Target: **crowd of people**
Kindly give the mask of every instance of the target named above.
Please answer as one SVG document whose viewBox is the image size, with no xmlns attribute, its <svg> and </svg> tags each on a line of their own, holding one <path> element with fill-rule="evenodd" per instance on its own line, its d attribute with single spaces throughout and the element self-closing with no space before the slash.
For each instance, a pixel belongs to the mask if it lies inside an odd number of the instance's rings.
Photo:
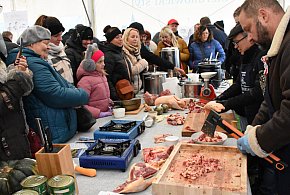
<svg viewBox="0 0 290 195">
<path fill-rule="evenodd" d="M 206 109 L 213 109 L 219 112 L 225 112 L 231 109 L 239 115 L 241 131 L 245 133 L 237 142 L 238 149 L 243 153 L 255 156 L 249 163 L 249 173 L 252 166 L 257 169 L 256 176 L 260 179 L 252 183 L 252 194 L 287 194 L 290 190 L 290 168 L 278 170 L 262 159 L 273 153 L 290 166 L 290 133 L 288 129 L 290 109 L 290 88 L 288 72 L 290 61 L 288 51 L 290 35 L 289 26 L 289 20 L 290 10 L 285 12 L 277 0 L 246 0 L 233 14 L 236 24 L 227 36 L 223 29 L 223 21 L 218 21 L 212 24 L 210 18 L 206 16 L 201 18 L 199 22 L 195 24 L 195 29 L 187 44 L 178 33 L 179 20 L 171 19 L 152 39 L 148 28 L 146 31 L 140 22 L 133 22 L 124 30 L 108 25 L 103 30 L 106 41 L 100 41 L 96 39 L 92 28 L 79 23 L 64 36 L 65 28 L 57 17 L 42 15 L 36 19 L 35 24 L 24 31 L 17 40 L 17 44 L 12 42 L 12 33 L 5 31 L 0 38 L 0 119 L 1 145 L 0 160 L 10 160 L 31 157 L 29 142 L 27 136 L 29 129 L 38 129 L 34 118 L 41 118 L 44 126 L 50 130 L 53 143 L 64 143 L 73 137 L 77 131 L 77 119 L 76 108 L 83 106 L 89 110 L 95 119 L 112 115 L 111 107 L 114 101 L 135 96 L 143 87 L 142 74 L 153 66 L 162 71 L 174 70 L 180 75 L 198 71 L 198 64 L 214 55 L 222 64 L 228 75 L 233 78 L 234 82 L 227 90 L 205 106 Z M 180 56 L 180 68 L 175 67 L 173 63 L 161 57 L 161 50 L 167 47 L 179 48 Z"/>
</svg>

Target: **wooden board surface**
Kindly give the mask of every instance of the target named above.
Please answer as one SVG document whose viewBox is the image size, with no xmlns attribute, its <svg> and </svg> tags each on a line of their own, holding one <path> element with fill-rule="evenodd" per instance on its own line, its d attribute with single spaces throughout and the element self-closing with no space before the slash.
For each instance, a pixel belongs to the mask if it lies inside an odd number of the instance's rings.
<svg viewBox="0 0 290 195">
<path fill-rule="evenodd" d="M 201 129 L 205 121 L 205 114 L 203 113 L 188 113 L 184 124 L 182 130 L 182 136 L 186 137 L 190 137 L 193 133 L 201 131 Z M 222 118 L 231 124 L 236 128 L 237 122 L 233 113 L 223 113 L 221 114 L 220 114 Z M 216 130 L 221 132 L 225 132 L 226 131 L 222 130 L 218 125 L 216 129 Z M 186 127 L 189 126 L 189 128 Z M 195 131 L 192 131 L 193 130 Z"/>
<path fill-rule="evenodd" d="M 222 194 L 234 194 L 247 195 L 247 163 L 246 156 L 240 153 L 237 148 L 224 146 L 197 145 L 193 144 L 179 143 L 175 148 L 162 168 L 157 175 L 157 179 L 153 182 L 152 189 L 152 195 L 159 195 L 167 194 L 174 195 L 190 195 L 203 194 L 207 195 Z M 222 166 L 221 170 L 208 173 L 200 177 L 195 180 L 191 181 L 181 176 L 180 174 L 184 169 L 183 162 L 192 155 L 198 153 L 203 154 L 205 158 L 215 158 L 220 160 Z"/>
<path fill-rule="evenodd" d="M 126 111 L 125 114 L 128 115 L 136 115 L 144 108 L 144 104 L 141 104 L 139 108 L 136 110 L 130 111 Z"/>
</svg>

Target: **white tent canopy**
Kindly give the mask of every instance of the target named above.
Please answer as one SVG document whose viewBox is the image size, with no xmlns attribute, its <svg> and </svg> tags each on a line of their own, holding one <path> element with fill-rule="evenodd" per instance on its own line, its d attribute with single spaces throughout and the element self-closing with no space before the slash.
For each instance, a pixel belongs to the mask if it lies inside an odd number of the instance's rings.
<svg viewBox="0 0 290 195">
<path fill-rule="evenodd" d="M 194 24 L 198 22 L 201 17 L 205 16 L 209 16 L 212 22 L 220 20 L 224 21 L 226 34 L 235 24 L 232 16 L 235 9 L 243 3 L 243 0 L 0 0 L 0 4 L 4 7 L 0 17 L 0 26 L 1 32 L 5 30 L 10 30 L 14 35 L 15 40 L 25 28 L 34 24 L 35 20 L 41 15 L 56 16 L 63 24 L 67 31 L 68 30 L 78 24 L 90 25 L 84 6 L 85 5 L 93 29 L 97 38 L 104 40 L 103 29 L 106 25 L 116 26 L 122 29 L 127 28 L 129 24 L 136 21 L 142 23 L 145 29 L 150 31 L 153 35 L 166 25 L 168 20 L 173 18 L 179 21 L 179 33 L 185 38 L 191 35 Z M 286 8 L 290 0 L 280 0 L 281 5 Z"/>
</svg>

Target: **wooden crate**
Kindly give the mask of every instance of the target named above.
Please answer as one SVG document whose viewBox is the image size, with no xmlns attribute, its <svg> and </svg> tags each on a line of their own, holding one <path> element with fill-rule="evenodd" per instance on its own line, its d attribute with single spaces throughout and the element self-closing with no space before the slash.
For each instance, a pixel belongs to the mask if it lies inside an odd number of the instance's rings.
<svg viewBox="0 0 290 195">
<path fill-rule="evenodd" d="M 206 118 L 205 113 L 201 112 L 203 113 L 188 113 L 184 124 L 182 130 L 182 136 L 185 137 L 190 137 L 193 133 L 201 131 L 201 130 Z M 233 113 L 232 112 L 230 113 L 224 113 L 220 114 L 222 118 L 231 124 L 235 127 L 237 127 L 237 122 Z M 218 126 L 217 126 L 216 130 L 227 134 L 225 131 Z M 191 127 L 189 128 L 195 130 L 195 132 L 186 128 L 187 126 Z"/>
<path fill-rule="evenodd" d="M 237 148 L 224 146 L 210 145 L 200 145 L 184 143 L 178 143 L 168 159 L 159 172 L 156 179 L 152 185 L 152 195 L 197 195 L 201 194 L 206 195 L 247 195 L 247 163 L 246 156 L 240 153 Z M 191 181 L 181 176 L 180 174 L 185 168 L 182 163 L 193 154 L 198 154 L 196 153 L 203 154 L 207 158 L 215 158 L 219 159 L 222 165 L 222 170 L 215 171 Z"/>
</svg>

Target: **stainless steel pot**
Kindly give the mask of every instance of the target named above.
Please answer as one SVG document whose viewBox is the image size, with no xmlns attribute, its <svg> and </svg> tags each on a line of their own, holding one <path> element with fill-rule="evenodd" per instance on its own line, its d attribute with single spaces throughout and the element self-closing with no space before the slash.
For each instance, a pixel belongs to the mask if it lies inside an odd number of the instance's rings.
<svg viewBox="0 0 290 195">
<path fill-rule="evenodd" d="M 167 48 L 162 48 L 161 53 L 161 58 L 169 61 L 175 65 L 175 67 L 180 68 L 180 53 L 178 48 L 176 47 L 165 47 Z"/>
<path fill-rule="evenodd" d="M 181 90 L 183 99 L 184 98 L 195 98 L 200 96 L 201 89 L 202 87 L 202 83 L 200 82 L 195 83 L 186 81 L 179 84 L 182 86 Z"/>
<path fill-rule="evenodd" d="M 167 72 L 147 72 L 143 74 L 143 80 L 144 90 L 144 94 L 147 91 L 152 94 L 161 94 L 159 93 L 163 91 L 162 83 L 164 83 L 166 78 Z"/>
</svg>

